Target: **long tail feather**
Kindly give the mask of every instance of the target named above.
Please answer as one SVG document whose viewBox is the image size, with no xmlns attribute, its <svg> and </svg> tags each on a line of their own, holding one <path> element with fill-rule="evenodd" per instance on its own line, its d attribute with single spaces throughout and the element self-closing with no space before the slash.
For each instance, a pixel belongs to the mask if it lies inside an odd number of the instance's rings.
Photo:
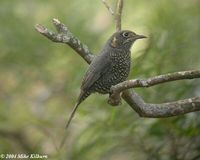
<svg viewBox="0 0 200 160">
<path fill-rule="evenodd" d="M 90 92 L 86 92 L 82 91 L 81 92 L 77 101 L 77 102 L 74 107 L 67 122 L 65 129 L 65 133 L 70 124 L 75 114 L 76 110 L 77 110 L 80 103 L 90 95 Z M 65 134 L 62 140 L 60 145 L 59 150 L 61 150 L 65 143 L 65 142 L 67 135 L 68 134 Z"/>
<path fill-rule="evenodd" d="M 73 117 L 74 117 L 74 115 L 80 103 L 76 103 L 72 111 L 68 120 L 65 128 L 67 129 L 69 126 Z"/>
<path fill-rule="evenodd" d="M 67 122 L 65 129 L 67 129 L 64 131 L 66 131 L 70 124 L 72 119 L 73 119 L 75 113 L 80 103 L 81 102 L 77 102 L 74 107 Z M 61 150 L 65 143 L 65 142 L 67 135 L 68 134 L 65 134 L 61 141 L 60 145 L 59 150 Z"/>
</svg>

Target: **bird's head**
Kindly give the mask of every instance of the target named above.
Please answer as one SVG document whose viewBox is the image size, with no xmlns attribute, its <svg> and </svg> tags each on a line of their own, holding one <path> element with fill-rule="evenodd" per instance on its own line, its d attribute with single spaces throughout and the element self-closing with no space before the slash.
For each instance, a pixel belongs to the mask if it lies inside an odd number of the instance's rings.
<svg viewBox="0 0 200 160">
<path fill-rule="evenodd" d="M 146 36 L 140 35 L 137 34 L 131 31 L 127 30 L 121 30 L 123 31 L 119 31 L 113 34 L 110 39 L 109 42 L 110 46 L 114 48 L 117 48 L 130 49 L 132 45 L 135 41 L 139 39 L 146 38 Z"/>
</svg>

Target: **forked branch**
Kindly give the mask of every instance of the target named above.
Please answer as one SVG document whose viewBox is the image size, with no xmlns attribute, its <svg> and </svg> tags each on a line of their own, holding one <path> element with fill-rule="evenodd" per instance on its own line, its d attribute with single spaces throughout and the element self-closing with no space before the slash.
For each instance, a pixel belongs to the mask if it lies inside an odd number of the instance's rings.
<svg viewBox="0 0 200 160">
<path fill-rule="evenodd" d="M 88 63 L 90 63 L 92 60 L 94 56 L 93 55 L 89 50 L 87 46 L 88 45 L 83 44 L 80 40 L 73 35 L 64 24 L 60 23 L 60 21 L 59 20 L 54 18 L 52 21 L 55 27 L 58 32 L 59 33 L 56 33 L 39 24 L 37 24 L 35 25 L 35 29 L 40 33 L 46 37 L 50 40 L 54 42 L 60 43 L 64 43 L 67 44 L 77 53 Z"/>
</svg>

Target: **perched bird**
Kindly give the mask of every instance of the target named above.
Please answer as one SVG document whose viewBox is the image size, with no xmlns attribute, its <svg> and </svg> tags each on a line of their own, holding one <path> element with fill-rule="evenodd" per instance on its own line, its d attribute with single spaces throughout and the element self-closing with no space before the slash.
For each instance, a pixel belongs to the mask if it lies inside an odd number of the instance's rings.
<svg viewBox="0 0 200 160">
<path fill-rule="evenodd" d="M 81 87 L 81 91 L 79 96 L 77 102 L 74 107 L 68 121 L 66 125 L 66 129 L 68 127 L 80 103 L 86 99 L 91 93 L 97 92 L 102 94 L 106 94 L 110 92 L 110 87 L 126 80 L 128 76 L 130 69 L 131 59 L 130 50 L 133 43 L 138 39 L 146 38 L 146 37 L 142 35 L 138 35 L 135 33 L 131 31 L 127 30 L 123 30 L 117 32 L 112 35 L 106 43 L 104 47 L 101 51 L 94 59 L 89 66 L 89 67 L 83 79 Z"/>
</svg>

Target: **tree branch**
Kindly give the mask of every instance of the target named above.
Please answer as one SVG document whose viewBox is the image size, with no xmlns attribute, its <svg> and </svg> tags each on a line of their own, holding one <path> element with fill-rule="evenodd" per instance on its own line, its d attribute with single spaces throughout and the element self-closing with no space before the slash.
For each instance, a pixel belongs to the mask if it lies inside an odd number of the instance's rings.
<svg viewBox="0 0 200 160">
<path fill-rule="evenodd" d="M 170 73 L 163 75 L 161 75 L 146 79 L 138 79 L 128 80 L 118 84 L 112 87 L 111 88 L 111 93 L 109 103 L 114 104 L 119 101 L 120 93 L 125 90 L 132 88 L 145 87 L 150 87 L 155 85 L 172 81 L 174 81 L 188 79 L 200 78 L 200 70 L 192 70 L 190 71 L 184 71 L 180 72 Z"/>
<path fill-rule="evenodd" d="M 115 13 L 116 11 L 115 15 L 116 25 L 116 30 L 119 31 L 121 30 L 121 19 L 123 7 L 123 0 L 118 0 L 117 2 L 116 10 Z"/>
<path fill-rule="evenodd" d="M 124 91 L 124 86 L 126 90 L 127 89 L 133 87 L 147 87 L 166 82 L 184 79 L 199 78 L 199 70 L 195 71 L 190 71 L 180 72 L 169 74 L 158 76 L 144 80 L 132 80 L 120 83 L 112 88 L 113 94 L 111 94 L 111 100 L 113 99 L 119 101 L 114 105 L 119 104 L 120 96 L 119 92 L 123 91 L 122 97 L 140 116 L 147 117 L 166 117 L 178 115 L 196 111 L 200 111 L 200 97 L 196 97 L 169 103 L 157 104 L 151 104 L 145 103 L 141 97 L 134 92 L 131 92 L 127 90 Z M 54 42 L 67 44 L 79 54 L 87 63 L 91 63 L 93 57 L 92 53 L 85 44 L 84 44 L 69 31 L 66 26 L 56 19 L 53 19 L 53 22 L 58 32 L 58 33 L 53 32 L 49 30 L 43 26 L 39 24 L 35 26 L 36 30 L 37 31 L 49 39 Z M 132 82 L 128 86 L 124 85 L 129 82 Z M 119 96 L 115 99 L 115 95 Z M 112 97 L 114 93 L 114 98 Z"/>
<path fill-rule="evenodd" d="M 156 118 L 162 118 L 176 116 L 185 114 L 191 112 L 200 111 L 200 96 L 192 98 L 181 100 L 173 102 L 159 104 L 155 104 L 145 103 L 143 100 L 136 92 L 127 90 L 122 93 L 122 96 L 127 103 L 139 114 L 139 116 L 143 117 Z"/>
<path fill-rule="evenodd" d="M 108 4 L 106 1 L 107 0 L 101 0 L 102 2 L 111 14 L 112 15 L 114 15 L 114 11 L 113 10 Z"/>
<path fill-rule="evenodd" d="M 45 27 L 39 24 L 36 24 L 35 27 L 36 31 L 43 35 L 49 39 L 54 42 L 60 43 L 64 43 L 69 45 L 71 48 L 75 50 L 75 52 L 79 54 L 88 64 L 91 63 L 91 62 L 94 57 L 94 56 L 89 50 L 87 46 L 87 45 L 84 44 L 69 31 L 67 27 L 58 20 L 57 19 L 53 19 L 53 23 L 58 32 L 58 33 L 53 32 L 49 30 Z"/>
<path fill-rule="evenodd" d="M 111 14 L 112 15 L 114 16 L 116 24 L 116 31 L 120 31 L 121 29 L 121 19 L 123 7 L 123 0 L 117 0 L 116 5 L 115 13 L 114 11 L 113 11 L 111 7 L 110 7 L 106 1 L 107 0 L 101 0 L 102 2 L 109 11 Z"/>
</svg>

